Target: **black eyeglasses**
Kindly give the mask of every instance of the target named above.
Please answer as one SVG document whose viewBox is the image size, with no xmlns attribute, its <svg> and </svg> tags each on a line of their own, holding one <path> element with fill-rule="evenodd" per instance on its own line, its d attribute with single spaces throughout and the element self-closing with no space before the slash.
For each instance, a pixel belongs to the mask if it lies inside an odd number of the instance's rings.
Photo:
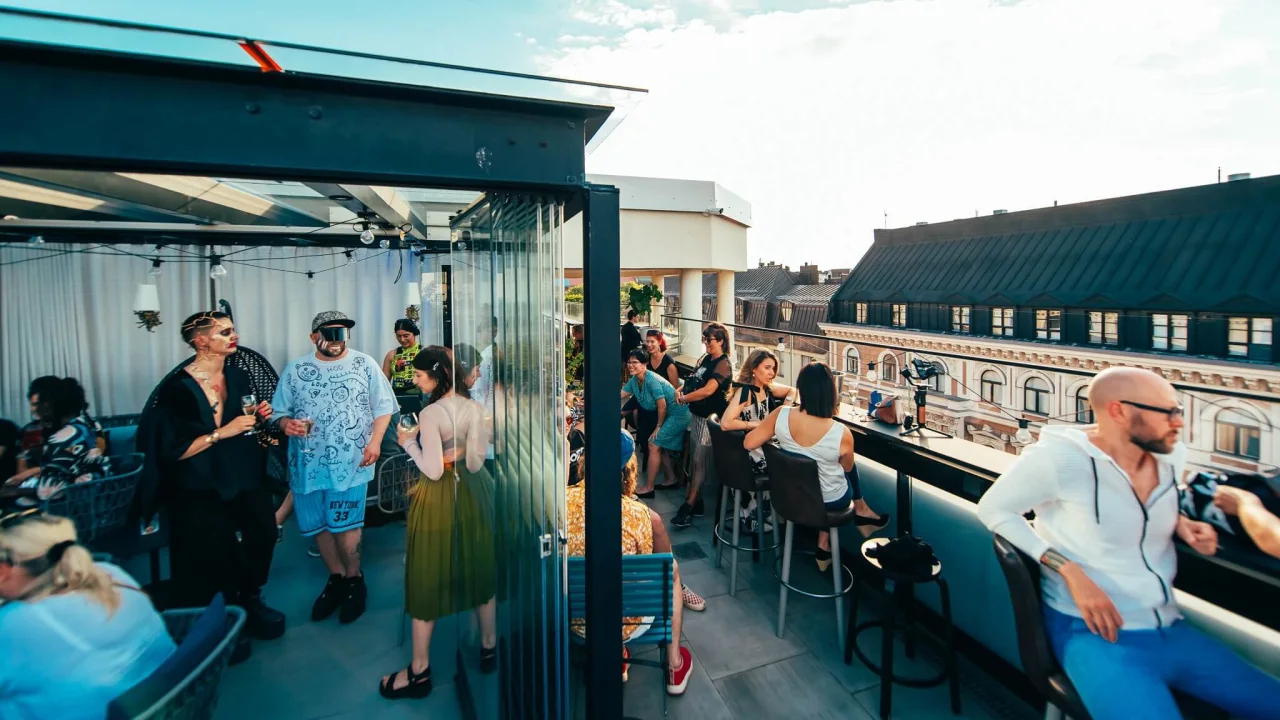
<svg viewBox="0 0 1280 720">
<path fill-rule="evenodd" d="M 1176 405 L 1172 407 L 1159 407 L 1131 401 L 1121 400 L 1120 403 L 1144 410 L 1160 413 L 1167 415 L 1170 420 L 1178 419 L 1184 417 L 1184 407 L 1181 405 Z"/>
<path fill-rule="evenodd" d="M 29 519 L 43 516 L 42 508 L 34 507 L 25 510 L 13 512 L 0 517 L 0 529 L 9 529 L 16 526 Z"/>
</svg>

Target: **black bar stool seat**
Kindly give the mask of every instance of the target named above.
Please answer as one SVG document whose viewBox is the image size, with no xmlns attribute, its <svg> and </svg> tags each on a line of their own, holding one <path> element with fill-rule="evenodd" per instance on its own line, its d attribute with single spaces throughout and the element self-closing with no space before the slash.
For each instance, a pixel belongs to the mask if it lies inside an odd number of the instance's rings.
<svg viewBox="0 0 1280 720">
<path fill-rule="evenodd" d="M 941 562 L 936 560 L 928 572 L 906 573 L 886 570 L 877 558 L 868 556 L 867 551 L 890 542 L 889 538 L 871 538 L 861 545 L 860 554 L 867 565 L 894 585 L 883 619 L 858 623 L 860 585 L 852 592 L 850 618 L 846 632 L 845 651 L 845 663 L 850 665 L 855 654 L 864 665 L 881 678 L 880 717 L 886 719 L 890 717 L 892 684 L 921 688 L 933 687 L 949 681 L 952 713 L 958 715 L 961 711 L 957 668 L 955 656 L 952 619 L 948 586 L 941 573 Z M 926 677 L 906 677 L 894 673 L 894 636 L 897 629 L 895 616 L 900 610 L 908 617 L 907 634 L 907 656 L 914 657 L 913 630 L 909 623 L 914 586 L 934 582 L 939 588 L 942 613 L 946 631 L 942 644 L 944 667 L 938 675 Z M 860 632 L 873 627 L 881 628 L 881 661 L 877 665 L 858 646 L 857 639 Z"/>
<path fill-rule="evenodd" d="M 721 488 L 717 509 L 717 517 L 713 530 L 716 546 L 715 568 L 721 566 L 723 551 L 726 547 L 732 550 L 729 594 L 733 597 L 736 593 L 738 551 L 752 550 L 754 561 L 759 562 L 761 551 L 777 549 L 781 544 L 777 518 L 771 509 L 774 543 L 765 547 L 763 509 L 771 484 L 769 476 L 756 474 L 749 454 L 743 444 L 746 435 L 745 431 L 727 431 L 722 428 L 717 417 L 712 415 L 707 422 L 712 447 L 714 471 Z M 756 492 L 756 531 L 752 536 L 752 547 L 740 542 L 741 523 L 738 510 L 741 505 L 743 492 Z M 732 522 L 732 539 L 726 539 L 723 526 L 727 522 Z"/>
</svg>

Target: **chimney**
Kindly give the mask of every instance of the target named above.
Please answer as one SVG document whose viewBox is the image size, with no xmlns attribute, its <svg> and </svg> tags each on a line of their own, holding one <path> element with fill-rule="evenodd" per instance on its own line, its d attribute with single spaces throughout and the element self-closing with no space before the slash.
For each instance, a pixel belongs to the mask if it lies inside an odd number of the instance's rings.
<svg viewBox="0 0 1280 720">
<path fill-rule="evenodd" d="M 1251 178 L 1251 174 L 1247 172 L 1242 173 L 1236 173 L 1228 175 L 1228 182 L 1231 182 L 1241 180 L 1246 180 Z"/>
<path fill-rule="evenodd" d="M 819 270 L 817 265 L 805 263 L 801 265 L 798 276 L 799 284 L 819 284 Z"/>
</svg>

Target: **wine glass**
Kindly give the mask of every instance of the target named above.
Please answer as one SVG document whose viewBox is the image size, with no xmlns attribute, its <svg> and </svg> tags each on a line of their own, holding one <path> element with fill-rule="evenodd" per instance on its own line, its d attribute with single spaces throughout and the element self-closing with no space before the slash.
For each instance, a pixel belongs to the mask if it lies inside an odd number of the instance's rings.
<svg viewBox="0 0 1280 720">
<path fill-rule="evenodd" d="M 400 429 L 406 432 L 415 432 L 419 426 L 418 421 L 414 413 L 403 413 L 400 418 L 398 424 Z"/>
<path fill-rule="evenodd" d="M 241 405 L 243 413 L 247 416 L 252 416 L 256 415 L 258 405 L 258 401 L 255 394 L 250 393 L 241 397 Z M 247 432 L 248 436 L 257 434 L 256 424 L 255 427 Z"/>
<path fill-rule="evenodd" d="M 310 445 L 309 435 L 313 426 L 313 421 L 306 412 L 300 412 L 295 415 L 294 419 L 299 422 L 305 424 L 305 435 L 299 439 L 301 443 L 302 447 L 301 451 L 305 454 L 310 455 L 314 452 Z"/>
</svg>

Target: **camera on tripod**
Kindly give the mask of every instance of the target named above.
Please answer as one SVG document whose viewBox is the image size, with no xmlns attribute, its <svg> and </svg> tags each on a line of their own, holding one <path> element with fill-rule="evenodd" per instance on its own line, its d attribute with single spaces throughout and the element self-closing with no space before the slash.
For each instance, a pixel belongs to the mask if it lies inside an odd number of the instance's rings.
<svg viewBox="0 0 1280 720">
<path fill-rule="evenodd" d="M 900 435 L 915 434 L 920 434 L 927 430 L 941 435 L 945 437 L 952 437 L 947 433 L 926 426 L 926 410 L 929 380 L 946 374 L 945 366 L 939 361 L 927 361 L 917 357 L 911 360 L 911 368 L 903 367 L 901 374 L 915 389 L 914 398 L 916 409 L 916 417 L 907 416 L 904 420 L 904 430 Z"/>
</svg>

